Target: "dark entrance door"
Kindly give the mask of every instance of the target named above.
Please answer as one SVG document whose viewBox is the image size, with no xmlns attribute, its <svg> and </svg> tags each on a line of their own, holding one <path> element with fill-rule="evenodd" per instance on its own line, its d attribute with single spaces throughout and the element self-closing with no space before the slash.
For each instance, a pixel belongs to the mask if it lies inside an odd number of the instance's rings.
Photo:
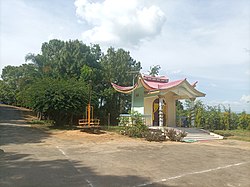
<svg viewBox="0 0 250 187">
<path fill-rule="evenodd" d="M 153 105 L 153 111 L 152 109 L 153 113 L 152 115 L 153 117 L 153 126 L 159 126 L 159 100 L 158 98 L 154 100 Z M 163 124 L 165 127 L 166 123 L 166 104 L 164 100 L 163 113 Z"/>
<path fill-rule="evenodd" d="M 153 103 L 153 126 L 159 126 L 159 99 L 155 99 Z"/>
</svg>

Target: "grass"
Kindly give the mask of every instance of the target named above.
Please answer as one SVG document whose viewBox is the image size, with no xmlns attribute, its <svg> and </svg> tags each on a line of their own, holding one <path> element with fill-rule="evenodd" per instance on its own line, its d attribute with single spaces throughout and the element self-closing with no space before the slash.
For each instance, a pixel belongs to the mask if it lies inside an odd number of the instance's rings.
<svg viewBox="0 0 250 187">
<path fill-rule="evenodd" d="M 101 126 L 101 129 L 107 131 L 120 133 L 119 132 L 124 129 L 124 127 L 122 126 Z"/>
<path fill-rule="evenodd" d="M 221 135 L 224 136 L 225 139 L 233 139 L 237 140 L 246 141 L 250 142 L 250 130 L 240 130 L 236 129 L 238 130 L 216 130 L 213 132 Z"/>
</svg>

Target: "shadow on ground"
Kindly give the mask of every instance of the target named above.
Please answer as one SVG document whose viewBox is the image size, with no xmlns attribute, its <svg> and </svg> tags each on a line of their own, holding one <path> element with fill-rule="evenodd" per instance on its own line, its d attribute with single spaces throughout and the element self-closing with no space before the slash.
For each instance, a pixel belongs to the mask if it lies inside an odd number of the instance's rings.
<svg viewBox="0 0 250 187">
<path fill-rule="evenodd" d="M 78 187 L 90 186 L 99 187 L 130 187 L 151 182 L 146 178 L 140 177 L 132 175 L 124 176 L 102 175 L 100 173 L 96 173 L 92 168 L 83 166 L 77 161 L 70 161 L 66 159 L 53 160 L 43 161 L 35 160 L 28 154 L 20 154 L 13 152 L 2 153 L 0 155 L 0 186 L 6 187 L 11 186 L 52 186 L 69 187 L 67 186 Z M 166 187 L 166 185 L 156 184 L 151 186 L 158 187 Z"/>
<path fill-rule="evenodd" d="M 50 133 L 43 130 L 38 129 L 29 127 L 30 126 L 19 126 L 11 124 L 5 123 L 0 123 L 0 145 L 16 144 L 33 143 L 41 143 L 42 141 L 50 136 Z"/>
<path fill-rule="evenodd" d="M 26 109 L 25 110 L 21 110 L 12 106 L 4 105 L 0 105 L 0 123 L 4 123 L 19 124 L 26 124 L 26 119 L 32 116 L 34 116 L 34 112 L 31 111 Z"/>
<path fill-rule="evenodd" d="M 25 109 L 19 110 L 21 109 L 12 106 L 4 105 L 0 104 L 0 145 L 16 144 L 33 143 L 38 143 L 42 142 L 42 140 L 50 136 L 50 133 L 40 129 L 32 128 L 27 123 L 27 118 L 29 118 L 33 116 L 33 112 L 29 110 Z"/>
</svg>

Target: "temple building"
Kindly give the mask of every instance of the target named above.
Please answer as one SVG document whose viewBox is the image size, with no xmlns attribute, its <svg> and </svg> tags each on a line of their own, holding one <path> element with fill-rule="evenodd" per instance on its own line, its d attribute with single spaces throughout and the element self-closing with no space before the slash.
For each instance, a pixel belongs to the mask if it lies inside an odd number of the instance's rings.
<svg viewBox="0 0 250 187">
<path fill-rule="evenodd" d="M 176 100 L 189 99 L 193 101 L 198 97 L 203 97 L 206 95 L 195 88 L 197 83 L 191 84 L 185 79 L 173 81 L 169 81 L 169 78 L 165 76 L 151 76 L 139 74 L 137 82 L 133 86 L 127 87 L 120 86 L 116 84 L 112 83 L 113 88 L 117 91 L 123 93 L 128 94 L 132 94 L 131 110 L 136 111 L 142 114 L 145 118 L 146 125 L 151 126 L 157 126 L 164 127 L 162 126 L 175 127 L 176 125 Z"/>
</svg>

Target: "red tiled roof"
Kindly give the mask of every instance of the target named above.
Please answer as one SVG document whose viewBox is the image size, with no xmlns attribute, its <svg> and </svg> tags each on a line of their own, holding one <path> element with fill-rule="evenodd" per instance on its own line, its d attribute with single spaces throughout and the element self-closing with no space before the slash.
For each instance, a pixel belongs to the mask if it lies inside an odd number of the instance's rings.
<svg viewBox="0 0 250 187">
<path fill-rule="evenodd" d="M 156 82 L 144 80 L 141 81 L 144 81 L 150 88 L 151 86 L 152 90 L 156 90 L 155 89 L 159 90 L 166 89 L 176 86 L 182 82 L 184 80 L 180 80 L 168 82 L 166 83 Z"/>
<path fill-rule="evenodd" d="M 147 76 L 143 75 L 144 76 L 139 76 L 138 83 L 133 86 L 126 87 L 120 86 L 119 86 L 113 83 L 111 83 L 114 89 L 120 92 L 125 93 L 130 93 L 137 88 L 139 84 L 143 84 L 141 85 L 147 90 L 151 92 L 152 91 L 156 91 L 167 90 L 175 87 L 182 84 L 187 85 L 199 95 L 204 95 L 203 93 L 199 92 L 194 88 L 197 82 L 191 85 L 192 84 L 188 83 L 186 79 L 179 80 L 168 82 L 169 80 L 168 78 L 164 76 L 158 77 Z"/>
</svg>

